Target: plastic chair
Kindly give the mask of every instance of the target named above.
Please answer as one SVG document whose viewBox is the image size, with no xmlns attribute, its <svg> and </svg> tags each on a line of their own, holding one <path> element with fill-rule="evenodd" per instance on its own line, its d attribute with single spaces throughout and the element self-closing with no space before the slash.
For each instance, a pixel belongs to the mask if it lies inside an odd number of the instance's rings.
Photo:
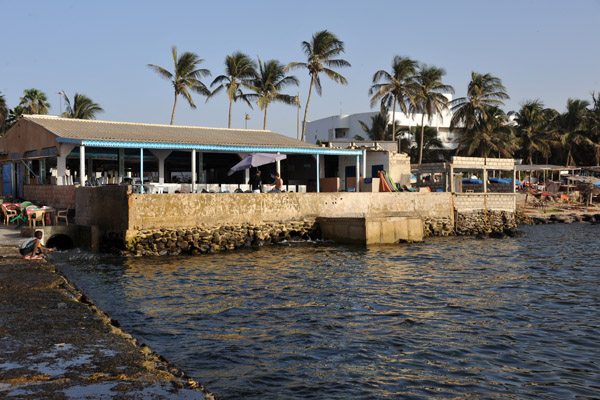
<svg viewBox="0 0 600 400">
<path fill-rule="evenodd" d="M 42 226 L 45 226 L 45 215 L 44 211 L 40 210 L 36 210 L 31 213 L 28 219 L 29 226 L 32 227 L 36 227 L 38 222 L 41 222 Z"/>
<path fill-rule="evenodd" d="M 4 220 L 4 224 L 7 225 L 10 223 L 11 219 L 12 219 L 18 216 L 18 212 L 16 210 L 12 209 L 7 209 L 6 206 L 2 205 L 1 207 L 3 214 Z"/>
<path fill-rule="evenodd" d="M 68 218 L 69 208 L 65 209 L 67 210 L 59 210 L 56 212 L 55 219 L 55 224 L 58 225 L 59 219 L 64 219 L 64 220 L 67 226 L 68 224 Z"/>
</svg>

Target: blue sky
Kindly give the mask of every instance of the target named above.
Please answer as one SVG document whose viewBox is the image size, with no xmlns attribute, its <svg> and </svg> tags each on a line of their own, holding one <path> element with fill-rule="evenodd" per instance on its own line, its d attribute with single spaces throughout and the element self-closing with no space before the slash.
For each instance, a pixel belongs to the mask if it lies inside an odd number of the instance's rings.
<svg viewBox="0 0 600 400">
<path fill-rule="evenodd" d="M 149 69 L 145 64 L 152 63 L 172 70 L 171 46 L 176 45 L 180 52 L 193 51 L 205 60 L 202 66 L 211 70 L 213 76 L 204 80 L 208 84 L 224 71 L 224 57 L 237 50 L 265 60 L 275 58 L 286 64 L 291 61 L 305 61 L 300 44 L 318 30 L 329 29 L 347 45 L 344 57 L 353 67 L 339 70 L 349 81 L 349 85 L 341 86 L 323 77 L 323 97 L 312 96 L 308 120 L 344 113 L 370 111 L 368 92 L 374 72 L 380 69 L 389 70 L 393 55 L 407 56 L 446 69 L 445 82 L 455 87 L 455 97 L 464 96 L 471 71 L 490 73 L 502 79 L 511 97 L 505 106 L 506 111 L 517 109 L 523 100 L 538 98 L 562 112 L 568 98 L 591 99 L 590 92 L 600 90 L 600 44 L 598 38 L 600 0 L 549 1 L 533 0 L 509 1 L 312 1 L 168 1 L 26 1 L 0 0 L 2 49 L 0 60 L 0 92 L 5 95 L 9 107 L 14 107 L 25 89 L 34 87 L 46 93 L 52 106 L 50 114 L 59 114 L 59 91 L 64 89 L 71 98 L 75 92 L 85 93 L 106 110 L 97 118 L 106 120 L 169 124 L 173 100 L 172 86 Z M 205 103 L 205 98 L 193 95 L 198 108 L 193 110 L 180 98 L 174 123 L 181 125 L 227 127 L 228 101 L 222 93 Z M 275 104 L 269 108 L 268 129 L 291 136 L 296 135 L 296 108 Z M 232 127 L 243 128 L 245 112 L 250 114 L 249 128 L 262 129 L 262 115 L 256 106 L 252 111 L 244 103 L 234 103 Z M 309 75 L 303 69 L 294 73 L 300 80 L 300 88 L 290 87 L 289 94 L 300 92 L 303 107 L 308 93 Z"/>
</svg>

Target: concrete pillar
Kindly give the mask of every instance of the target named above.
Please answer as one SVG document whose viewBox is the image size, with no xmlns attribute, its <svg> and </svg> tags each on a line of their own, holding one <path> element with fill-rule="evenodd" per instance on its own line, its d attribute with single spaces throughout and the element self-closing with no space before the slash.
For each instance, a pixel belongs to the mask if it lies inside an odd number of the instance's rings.
<svg viewBox="0 0 600 400">
<path fill-rule="evenodd" d="M 140 189 L 140 193 L 143 194 L 144 192 L 144 186 L 143 188 L 144 181 L 143 176 L 144 178 L 143 171 L 144 173 L 143 162 L 144 152 L 143 148 L 140 148 L 140 184 L 141 182 Z"/>
<path fill-rule="evenodd" d="M 487 186 L 488 172 L 487 168 L 484 167 L 483 172 L 483 179 L 482 177 L 483 185 L 483 192 L 486 193 L 487 193 Z"/>
<path fill-rule="evenodd" d="M 245 183 L 248 184 L 249 184 L 250 180 L 250 169 L 246 169 L 245 172 Z"/>
<path fill-rule="evenodd" d="M 276 163 L 276 171 L 280 176 L 281 178 L 281 167 L 280 160 L 277 160 Z M 280 153 L 278 152 L 277 154 L 279 155 Z"/>
<path fill-rule="evenodd" d="M 356 155 L 356 192 L 357 192 L 361 191 L 359 189 L 361 172 L 360 167 L 360 156 L 358 155 Z"/>
<path fill-rule="evenodd" d="M 81 145 L 80 146 L 80 164 L 79 173 L 80 177 L 79 178 L 80 184 L 83 188 L 85 185 L 85 146 Z"/>
<path fill-rule="evenodd" d="M 66 157 L 58 156 L 57 159 L 57 185 L 65 185 L 67 184 L 66 179 Z"/>
<path fill-rule="evenodd" d="M 367 150 L 365 149 L 363 149 L 362 160 L 363 161 L 362 166 L 362 172 L 361 176 L 364 178 L 368 177 L 367 176 L 366 165 L 367 165 L 366 161 L 367 157 Z"/>
<path fill-rule="evenodd" d="M 454 173 L 454 169 L 452 165 L 450 167 L 450 191 L 451 193 L 455 193 L 455 184 Z"/>
<path fill-rule="evenodd" d="M 118 177 L 119 183 L 122 182 L 125 176 L 125 165 L 124 167 L 125 159 L 125 149 L 119 147 L 118 152 Z"/>
<path fill-rule="evenodd" d="M 164 177 L 165 171 L 164 164 L 167 157 L 171 154 L 172 150 L 165 150 L 151 149 L 150 152 L 156 157 L 158 161 L 159 177 L 159 183 L 164 185 L 165 181 Z"/>
<path fill-rule="evenodd" d="M 317 177 L 316 186 L 316 190 L 318 194 L 320 191 L 320 161 L 319 159 L 320 157 L 318 153 L 316 156 L 316 179 Z"/>
<path fill-rule="evenodd" d="M 191 171 L 192 175 L 191 190 L 192 193 L 195 193 L 196 181 L 196 170 L 197 172 L 196 163 L 196 150 L 192 148 L 191 157 Z"/>
</svg>

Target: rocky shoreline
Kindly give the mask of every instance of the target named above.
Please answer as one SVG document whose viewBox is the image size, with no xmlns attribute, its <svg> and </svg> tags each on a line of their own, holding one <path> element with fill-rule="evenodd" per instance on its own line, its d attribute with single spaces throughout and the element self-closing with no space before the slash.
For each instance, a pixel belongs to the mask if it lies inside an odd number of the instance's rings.
<svg viewBox="0 0 600 400">
<path fill-rule="evenodd" d="M 132 336 L 120 329 L 119 324 L 98 308 L 51 264 L 44 260 L 28 261 L 21 258 L 16 246 L 0 246 L 0 370 L 0 397 L 25 399 L 88 398 L 109 398 L 132 399 L 142 398 L 165 399 L 210 399 L 214 398 L 205 388 L 145 345 L 137 342 Z"/>
</svg>

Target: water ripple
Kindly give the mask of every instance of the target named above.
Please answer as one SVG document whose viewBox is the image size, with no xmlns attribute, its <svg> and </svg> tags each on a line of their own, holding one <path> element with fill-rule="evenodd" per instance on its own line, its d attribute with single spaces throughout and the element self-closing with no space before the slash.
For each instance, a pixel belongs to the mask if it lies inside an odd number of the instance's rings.
<svg viewBox="0 0 600 400">
<path fill-rule="evenodd" d="M 469 238 L 433 238 L 419 244 L 368 248 L 338 246 L 328 243 L 297 243 L 197 257 L 128 258 L 99 257 L 79 252 L 58 254 L 54 262 L 102 308 L 138 338 L 198 379 L 219 397 L 237 399 L 357 398 L 362 399 L 397 399 L 463 398 L 480 399 L 570 399 L 600 398 L 600 331 L 599 250 L 600 229 L 587 223 L 570 225 L 525 227 L 525 238 L 498 240 L 482 240 Z"/>
</svg>

